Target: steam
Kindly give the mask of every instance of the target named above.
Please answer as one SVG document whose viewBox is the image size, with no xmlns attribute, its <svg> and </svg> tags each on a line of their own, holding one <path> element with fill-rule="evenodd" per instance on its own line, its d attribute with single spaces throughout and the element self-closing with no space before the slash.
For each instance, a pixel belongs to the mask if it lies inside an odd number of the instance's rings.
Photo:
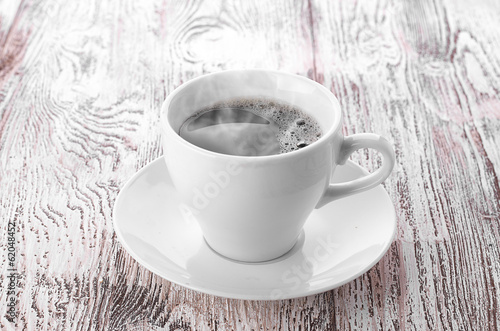
<svg viewBox="0 0 500 331">
<path fill-rule="evenodd" d="M 231 107 L 218 108 L 211 109 L 189 119 L 184 123 L 180 129 L 180 135 L 188 141 L 202 148 L 219 153 L 244 156 L 260 156 L 278 154 L 280 153 L 280 145 L 278 140 L 279 128 L 277 124 L 246 109 Z"/>
</svg>

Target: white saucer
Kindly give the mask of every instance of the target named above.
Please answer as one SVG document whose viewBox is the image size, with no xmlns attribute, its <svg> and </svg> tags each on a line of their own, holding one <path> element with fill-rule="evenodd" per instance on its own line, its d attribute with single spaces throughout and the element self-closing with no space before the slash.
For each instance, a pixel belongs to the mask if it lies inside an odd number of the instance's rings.
<svg viewBox="0 0 500 331">
<path fill-rule="evenodd" d="M 396 219 L 392 202 L 383 187 L 379 186 L 369 191 L 336 201 L 314 211 L 307 221 L 299 240 L 293 249 L 282 257 L 266 263 L 252 264 L 236 262 L 225 258 L 214 252 L 205 242 L 197 224 L 182 217 L 179 211 L 179 202 L 163 159 L 159 158 L 143 168 L 129 180 L 118 195 L 114 208 L 114 227 L 120 242 L 132 257 L 149 270 L 170 281 L 194 290 L 223 297 L 242 299 L 261 300 L 285 299 L 310 295 L 330 290 L 351 281 L 367 271 L 382 258 L 392 242 L 396 226 Z M 362 176 L 366 171 L 349 161 L 346 165 L 337 167 L 333 182 L 341 182 Z"/>
</svg>

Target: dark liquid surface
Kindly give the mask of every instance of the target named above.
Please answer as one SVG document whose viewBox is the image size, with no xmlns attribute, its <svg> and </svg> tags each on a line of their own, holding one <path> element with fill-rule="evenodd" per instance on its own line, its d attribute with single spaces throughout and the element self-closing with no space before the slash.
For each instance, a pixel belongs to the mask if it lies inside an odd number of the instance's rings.
<svg viewBox="0 0 500 331">
<path fill-rule="evenodd" d="M 180 129 L 179 135 L 186 140 L 202 148 L 219 153 L 243 156 L 263 156 L 291 152 L 307 146 L 320 138 L 322 134 L 320 127 L 316 120 L 297 108 L 268 99 L 247 99 L 224 102 L 200 111 L 186 120 Z"/>
</svg>

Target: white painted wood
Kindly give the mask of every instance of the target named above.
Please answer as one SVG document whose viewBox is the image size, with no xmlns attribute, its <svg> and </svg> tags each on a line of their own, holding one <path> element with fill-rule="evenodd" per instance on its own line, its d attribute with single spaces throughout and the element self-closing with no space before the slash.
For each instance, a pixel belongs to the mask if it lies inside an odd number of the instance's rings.
<svg viewBox="0 0 500 331">
<path fill-rule="evenodd" d="M 7 330 L 128 330 L 151 329 L 218 330 L 350 330 L 497 330 L 500 326 L 500 182 L 500 52 L 499 5 L 494 1 L 273 1 L 64 1 L 3 1 L 0 5 L 0 173 L 1 261 L 0 328 Z M 134 261 L 118 243 L 112 227 L 112 207 L 119 189 L 135 171 L 162 154 L 158 129 L 159 107 L 169 91 L 199 74 L 225 69 L 256 67 L 286 70 L 316 79 L 339 97 L 344 110 L 344 133 L 374 132 L 390 138 L 397 150 L 398 165 L 384 185 L 395 203 L 399 231 L 387 255 L 366 274 L 338 289 L 311 297 L 275 302 L 255 302 L 223 299 L 190 291 L 157 277 Z M 16 325 L 8 319 L 8 222 L 16 222 Z M 357 154 L 352 158 L 372 171 L 381 160 L 369 150 Z"/>
</svg>

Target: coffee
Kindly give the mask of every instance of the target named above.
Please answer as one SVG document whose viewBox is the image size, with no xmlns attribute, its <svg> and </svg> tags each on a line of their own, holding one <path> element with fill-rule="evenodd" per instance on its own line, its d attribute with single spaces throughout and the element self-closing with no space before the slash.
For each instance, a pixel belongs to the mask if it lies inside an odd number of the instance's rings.
<svg viewBox="0 0 500 331">
<path fill-rule="evenodd" d="M 306 147 L 319 139 L 322 134 L 321 128 L 315 119 L 296 107 L 271 99 L 257 98 L 253 99 L 237 99 L 218 103 L 197 112 L 183 123 L 179 131 L 179 135 L 193 144 L 205 149 L 218 153 L 245 156 L 262 156 L 286 153 Z"/>
</svg>

